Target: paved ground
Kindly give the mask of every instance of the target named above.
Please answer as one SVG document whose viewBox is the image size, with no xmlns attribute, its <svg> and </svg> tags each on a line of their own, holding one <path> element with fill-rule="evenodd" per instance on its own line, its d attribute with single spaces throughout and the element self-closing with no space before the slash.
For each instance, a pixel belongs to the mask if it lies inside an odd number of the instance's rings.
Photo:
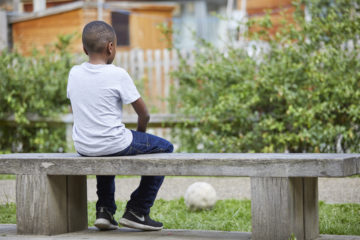
<svg viewBox="0 0 360 240">
<path fill-rule="evenodd" d="M 5 224 L 0 226 L 0 240 L 7 239 L 15 240 L 19 239 L 24 240 L 40 240 L 49 239 L 53 240 L 64 239 L 68 240 L 89 239 L 94 239 L 111 240 L 115 239 L 128 240 L 188 240 L 201 240 L 210 239 L 217 240 L 221 239 L 228 240 L 251 240 L 251 233 L 233 232 L 209 231 L 176 230 L 165 230 L 153 232 L 146 232 L 125 228 L 112 231 L 99 231 L 95 228 L 89 228 L 88 230 L 69 234 L 64 234 L 53 236 L 32 236 L 28 235 L 26 236 L 16 235 L 16 225 Z"/>
<path fill-rule="evenodd" d="M 122 239 L 120 240 L 206 240 L 217 240 L 221 239 L 228 240 L 251 240 L 251 233 L 235 232 L 207 231 L 181 230 L 168 230 L 168 229 L 157 232 L 143 232 L 126 228 L 122 228 L 117 230 L 104 232 L 105 231 L 99 231 L 94 228 L 90 228 L 85 231 L 68 234 L 65 234 L 53 236 L 40 236 L 20 235 L 16 235 L 16 225 L 8 224 L 0 225 L 0 240 L 6 240 L 4 239 L 15 240 L 56 240 L 60 239 L 71 240 L 86 239 L 93 240 L 97 239 L 108 240 Z M 360 240 L 360 236 L 349 236 L 321 235 L 317 240 Z"/>
<path fill-rule="evenodd" d="M 250 179 L 246 177 L 229 177 L 225 178 L 221 177 L 166 177 L 163 185 L 159 192 L 158 197 L 167 200 L 176 199 L 183 196 L 188 186 L 197 181 L 204 181 L 213 185 L 216 190 L 219 199 L 227 199 L 231 198 L 240 199 L 250 199 Z M 319 178 L 319 199 L 328 203 L 360 203 L 360 178 Z M 133 177 L 131 178 L 126 178 L 116 179 L 116 200 L 128 200 L 131 193 L 137 186 L 139 183 L 140 177 Z M 0 180 L 0 204 L 3 204 L 7 202 L 15 202 L 15 180 Z M 96 179 L 88 179 L 88 201 L 96 201 Z"/>
</svg>

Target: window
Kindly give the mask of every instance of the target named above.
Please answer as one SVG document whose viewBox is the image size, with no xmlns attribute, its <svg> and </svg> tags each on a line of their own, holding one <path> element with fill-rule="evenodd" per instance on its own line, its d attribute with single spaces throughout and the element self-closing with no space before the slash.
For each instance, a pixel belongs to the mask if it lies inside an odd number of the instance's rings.
<svg viewBox="0 0 360 240">
<path fill-rule="evenodd" d="M 115 31 L 117 39 L 117 46 L 128 46 L 130 45 L 129 26 L 129 19 L 130 13 L 126 11 L 117 11 L 111 13 L 111 17 L 112 25 Z"/>
</svg>

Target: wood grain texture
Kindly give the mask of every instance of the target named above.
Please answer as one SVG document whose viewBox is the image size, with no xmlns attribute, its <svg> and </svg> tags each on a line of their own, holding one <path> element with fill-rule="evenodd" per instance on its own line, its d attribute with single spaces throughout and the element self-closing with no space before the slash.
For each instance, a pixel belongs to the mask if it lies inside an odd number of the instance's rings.
<svg viewBox="0 0 360 240">
<path fill-rule="evenodd" d="M 93 174 L 110 175 L 155 175 L 200 176 L 239 176 L 262 177 L 341 177 L 354 175 L 358 173 L 359 169 L 360 154 L 270 154 L 210 153 L 206 154 L 200 153 L 196 154 L 190 153 L 152 154 L 145 155 L 110 157 L 82 157 L 76 154 L 35 154 L 10 154 L 0 155 L 0 174 L 37 174 L 60 175 L 89 175 Z"/>
<path fill-rule="evenodd" d="M 18 234 L 29 234 L 50 235 L 63 233 L 67 232 L 66 191 L 66 176 L 27 175 L 18 175 L 17 178 L 16 189 L 17 223 L 17 228 Z"/>
<path fill-rule="evenodd" d="M 88 228 L 87 201 L 87 187 L 86 176 L 67 176 L 67 209 L 68 227 L 67 231 L 72 232 L 84 230 Z"/>
<path fill-rule="evenodd" d="M 16 192 L 17 216 L 17 228 L 18 234 L 54 235 L 64 233 L 87 229 L 87 209 L 86 186 L 86 176 L 70 176 L 72 177 L 60 176 L 32 175 L 17 175 Z"/>
<path fill-rule="evenodd" d="M 12 32 L 13 42 L 16 47 L 18 47 L 21 53 L 29 55 L 34 47 L 41 51 L 44 51 L 46 46 L 56 43 L 59 35 L 78 33 L 79 35 L 82 31 L 82 9 L 78 9 L 52 15 L 44 16 L 39 18 L 35 18 L 27 20 L 16 22 L 12 24 Z M 82 52 L 82 46 L 81 39 L 78 34 L 71 46 L 75 52 Z M 59 27 L 59 23 L 61 23 L 61 27 Z"/>
<path fill-rule="evenodd" d="M 252 240 L 259 240 L 265 239 L 270 240 L 288 240 L 292 234 L 299 240 L 308 240 L 317 238 L 319 236 L 318 223 L 318 207 L 317 178 L 303 178 L 299 177 L 293 178 L 263 178 L 253 177 L 251 180 L 252 218 Z"/>
<path fill-rule="evenodd" d="M 318 237 L 319 235 L 319 221 L 318 198 L 318 178 L 303 178 L 304 188 L 304 230 L 305 234 L 304 235 L 306 240 L 314 239 Z"/>
<path fill-rule="evenodd" d="M 169 28 L 172 24 L 172 12 L 174 9 L 174 7 L 154 5 L 155 6 L 142 7 L 132 9 L 132 13 L 130 16 L 130 35 L 131 43 L 130 41 L 131 48 L 154 49 L 163 49 L 168 47 L 167 42 L 163 40 L 164 36 L 158 28 L 157 26 L 160 24 L 166 23 Z"/>
<path fill-rule="evenodd" d="M 265 239 L 270 240 L 288 240 L 292 233 L 295 234 L 298 240 L 303 240 L 303 233 L 301 230 L 303 227 L 303 220 L 302 197 L 301 199 L 302 191 L 298 178 L 294 179 L 282 178 L 251 178 L 252 218 L 252 240 L 261 240 Z"/>
</svg>

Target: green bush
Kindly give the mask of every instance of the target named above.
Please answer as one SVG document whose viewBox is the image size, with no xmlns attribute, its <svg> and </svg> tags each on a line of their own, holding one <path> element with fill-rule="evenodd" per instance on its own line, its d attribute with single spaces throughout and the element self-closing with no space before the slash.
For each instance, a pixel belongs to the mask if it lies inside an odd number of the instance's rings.
<svg viewBox="0 0 360 240">
<path fill-rule="evenodd" d="M 180 86 L 176 93 L 175 107 L 179 113 L 194 118 L 195 122 L 190 122 L 181 126 L 174 132 L 180 143 L 181 151 L 202 152 L 359 152 L 360 140 L 360 64 L 359 57 L 360 15 L 359 5 L 352 1 L 332 1 L 312 0 L 294 4 L 297 9 L 294 15 L 294 23 L 283 22 L 283 26 L 274 36 L 269 33 L 272 23 L 269 17 L 265 17 L 260 22 L 248 21 L 249 31 L 246 36 L 249 40 L 266 41 L 269 47 L 259 58 L 250 57 L 246 50 L 229 46 L 224 53 L 207 42 L 199 41 L 199 48 L 204 49 L 195 53 L 195 64 L 191 66 L 184 61 L 181 62 L 179 69 L 173 72 L 173 76 L 179 80 Z M 304 2 L 312 19 L 306 22 L 302 6 Z"/>
<path fill-rule="evenodd" d="M 57 152 L 66 150 L 65 129 L 65 125 L 55 126 L 45 122 L 33 124 L 28 119 L 28 113 L 36 114 L 40 117 L 52 117 L 62 113 L 68 112 L 69 102 L 66 97 L 66 89 L 68 73 L 73 64 L 73 57 L 68 53 L 67 49 L 71 41 L 72 35 L 59 37 L 58 43 L 54 46 L 48 48 L 45 53 L 40 53 L 34 50 L 31 56 L 26 57 L 20 54 L 16 51 L 3 51 L 0 55 L 0 119 L 4 120 L 10 116 L 15 116 L 15 124 L 10 124 L 5 121 L 0 121 L 0 152 Z"/>
</svg>

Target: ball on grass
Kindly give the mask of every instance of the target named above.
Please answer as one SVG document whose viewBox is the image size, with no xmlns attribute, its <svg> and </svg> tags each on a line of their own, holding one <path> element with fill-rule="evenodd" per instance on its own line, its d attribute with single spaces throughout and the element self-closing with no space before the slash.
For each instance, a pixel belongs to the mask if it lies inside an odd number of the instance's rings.
<svg viewBox="0 0 360 240">
<path fill-rule="evenodd" d="M 208 209 L 212 208 L 215 204 L 217 200 L 216 192 L 214 188 L 208 183 L 204 182 L 196 182 L 191 185 L 190 185 L 186 191 L 184 198 L 186 206 L 191 210 L 201 210 Z"/>
</svg>

